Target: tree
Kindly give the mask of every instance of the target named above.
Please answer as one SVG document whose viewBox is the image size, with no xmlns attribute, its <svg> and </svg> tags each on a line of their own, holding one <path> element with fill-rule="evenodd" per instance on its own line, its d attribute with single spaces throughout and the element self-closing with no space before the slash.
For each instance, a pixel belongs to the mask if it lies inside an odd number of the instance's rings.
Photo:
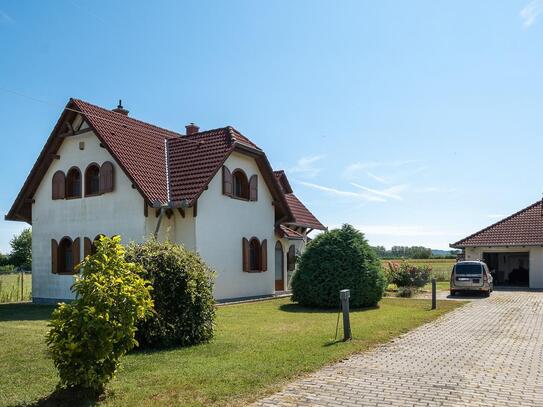
<svg viewBox="0 0 543 407">
<path fill-rule="evenodd" d="M 144 271 L 140 265 L 125 261 L 125 248 L 120 244 L 121 238 L 117 236 L 112 238 L 102 237 L 96 244 L 96 253 L 87 257 L 77 268 L 82 271 L 72 288 L 77 298 L 69 304 L 63 303 L 53 312 L 49 326 L 51 328 L 46 338 L 50 353 L 59 374 L 61 386 L 80 389 L 91 394 L 99 394 L 104 390 L 104 386 L 112 379 L 119 366 L 121 357 L 133 348 L 137 343 L 135 336 L 137 322 L 149 316 L 152 312 L 153 302 L 151 298 L 149 282 L 142 278 Z"/>
<path fill-rule="evenodd" d="M 346 288 L 351 290 L 350 303 L 352 307 L 363 307 L 376 305 L 382 298 L 386 285 L 386 281 L 382 271 L 380 262 L 375 252 L 369 245 L 363 234 L 350 225 L 343 225 L 341 229 L 328 231 L 317 236 L 314 240 L 310 242 L 300 259 L 299 266 L 292 279 L 293 300 L 302 305 L 324 307 L 339 307 L 339 291 Z"/>
<path fill-rule="evenodd" d="M 31 270 L 32 264 L 32 255 L 31 251 L 32 247 L 32 233 L 30 228 L 26 228 L 18 235 L 13 237 L 10 243 L 12 250 L 10 257 L 10 263 L 17 267 L 29 270 Z"/>
</svg>

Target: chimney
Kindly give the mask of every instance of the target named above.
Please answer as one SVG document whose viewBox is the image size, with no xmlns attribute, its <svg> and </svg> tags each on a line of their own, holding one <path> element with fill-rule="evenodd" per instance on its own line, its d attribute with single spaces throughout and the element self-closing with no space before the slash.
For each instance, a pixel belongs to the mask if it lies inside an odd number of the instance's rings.
<svg viewBox="0 0 543 407">
<path fill-rule="evenodd" d="M 191 122 L 191 123 L 185 126 L 186 130 L 186 135 L 190 135 L 198 133 L 200 128 L 198 126 Z"/>
<path fill-rule="evenodd" d="M 114 112 L 122 114 L 126 116 L 128 116 L 129 111 L 123 108 L 121 99 L 119 99 L 119 103 L 117 107 L 117 108 L 111 110 Z"/>
</svg>

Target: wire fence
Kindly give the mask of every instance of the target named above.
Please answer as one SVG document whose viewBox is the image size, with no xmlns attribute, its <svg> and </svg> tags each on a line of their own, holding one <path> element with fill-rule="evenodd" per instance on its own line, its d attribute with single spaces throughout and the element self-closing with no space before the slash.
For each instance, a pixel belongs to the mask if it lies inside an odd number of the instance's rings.
<svg viewBox="0 0 543 407">
<path fill-rule="evenodd" d="M 31 301 L 32 278 L 32 274 L 25 272 L 12 272 L 14 273 L 0 274 L 0 303 L 6 303 L 27 301 Z"/>
</svg>

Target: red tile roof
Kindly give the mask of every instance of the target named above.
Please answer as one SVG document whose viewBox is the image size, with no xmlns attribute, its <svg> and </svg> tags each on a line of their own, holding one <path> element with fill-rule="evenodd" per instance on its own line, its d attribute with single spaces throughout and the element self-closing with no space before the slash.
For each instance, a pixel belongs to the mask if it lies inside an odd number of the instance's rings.
<svg viewBox="0 0 543 407">
<path fill-rule="evenodd" d="M 298 226 L 306 227 L 314 229 L 325 230 L 326 228 L 303 204 L 293 193 L 289 194 L 285 194 L 286 201 L 293 215 L 294 219 L 292 222 L 284 222 L 288 225 L 290 224 Z"/>
<path fill-rule="evenodd" d="M 284 170 L 275 170 L 274 174 L 280 185 L 282 190 L 285 194 L 285 198 L 294 218 L 293 222 L 287 222 L 284 224 L 290 224 L 292 225 L 306 227 L 314 229 L 325 230 L 326 228 L 302 203 L 294 194 Z"/>
<path fill-rule="evenodd" d="M 72 99 L 76 107 L 76 110 L 80 110 L 84 115 L 91 126 L 106 145 L 114 157 L 133 181 L 141 190 L 144 195 L 151 203 L 158 201 L 163 204 L 168 202 L 166 175 L 165 139 L 180 139 L 180 134 L 157 127 L 122 114 L 111 111 L 77 99 Z"/>
<path fill-rule="evenodd" d="M 31 199 L 62 142 L 62 138 L 58 136 L 66 122 L 71 122 L 76 113 L 80 111 L 103 145 L 111 154 L 148 203 L 157 203 L 164 204 L 185 200 L 189 206 L 193 205 L 232 151 L 238 151 L 254 158 L 266 183 L 274 198 L 277 220 L 292 220 L 292 216 L 284 194 L 263 151 L 246 137 L 231 127 L 227 127 L 198 133 L 187 136 L 146 123 L 123 114 L 99 107 L 78 99 L 70 99 L 25 182 L 11 209 L 5 217 L 9 220 L 21 220 L 31 223 Z"/>
<path fill-rule="evenodd" d="M 510 216 L 451 245 L 452 248 L 458 248 L 482 246 L 508 246 L 543 245 L 543 209 L 541 200 L 533 204 Z"/>
<path fill-rule="evenodd" d="M 279 225 L 278 229 L 278 233 L 280 237 L 286 238 L 290 240 L 301 240 L 305 237 L 302 234 L 291 229 L 284 225 Z"/>
</svg>

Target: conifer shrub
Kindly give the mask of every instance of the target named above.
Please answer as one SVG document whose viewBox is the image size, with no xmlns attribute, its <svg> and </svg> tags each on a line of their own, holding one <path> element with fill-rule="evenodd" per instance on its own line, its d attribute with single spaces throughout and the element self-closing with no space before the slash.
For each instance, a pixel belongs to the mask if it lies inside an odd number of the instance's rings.
<svg viewBox="0 0 543 407">
<path fill-rule="evenodd" d="M 324 232 L 310 242 L 301 256 L 297 270 L 293 276 L 292 281 L 293 300 L 303 305 L 322 307 L 338 307 L 340 303 L 339 296 L 339 291 L 343 289 L 350 289 L 350 307 L 360 307 L 375 306 L 382 298 L 387 283 L 381 268 L 380 261 L 374 251 L 369 245 L 363 234 L 350 225 L 343 225 L 342 228 Z"/>
<path fill-rule="evenodd" d="M 128 247 L 127 259 L 141 265 L 146 271 L 145 276 L 153 285 L 154 315 L 148 319 L 139 323 L 136 336 L 141 348 L 164 348 L 176 346 L 187 346 L 209 341 L 213 335 L 215 315 L 215 302 L 213 296 L 214 273 L 198 254 L 172 242 L 158 242 L 153 238 L 142 244 L 133 244 Z"/>
<path fill-rule="evenodd" d="M 102 237 L 96 243 L 96 253 L 86 257 L 78 267 L 81 272 L 72 287 L 76 297 L 73 302 L 60 304 L 54 311 L 49 325 L 50 329 L 46 337 L 48 348 L 60 378 L 60 387 L 79 388 L 93 394 L 99 394 L 113 377 L 120 363 L 121 358 L 137 344 L 135 337 L 137 321 L 142 320 L 150 314 L 152 309 L 152 302 L 149 283 L 142 278 L 143 270 L 141 266 L 125 261 L 125 248 L 120 244 L 120 237 L 116 236 L 112 238 Z"/>
</svg>

